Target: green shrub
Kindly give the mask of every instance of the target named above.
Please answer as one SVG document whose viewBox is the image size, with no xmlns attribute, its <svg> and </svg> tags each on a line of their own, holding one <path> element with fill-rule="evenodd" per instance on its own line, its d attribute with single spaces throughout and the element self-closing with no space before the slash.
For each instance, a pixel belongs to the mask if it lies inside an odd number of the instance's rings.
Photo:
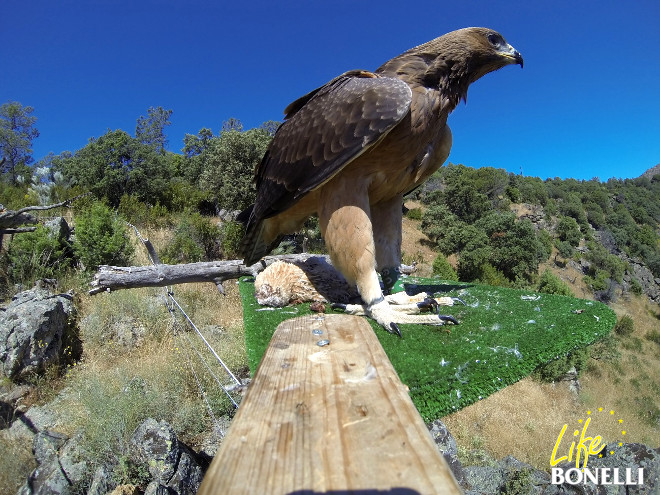
<svg viewBox="0 0 660 495">
<path fill-rule="evenodd" d="M 458 281 L 458 277 L 457 273 L 444 255 L 440 253 L 434 260 L 432 267 L 434 275 L 444 280 L 454 281 Z"/>
<path fill-rule="evenodd" d="M 72 263 L 72 256 L 71 247 L 68 242 L 60 238 L 44 226 L 38 226 L 34 232 L 15 235 L 13 240 L 9 245 L 6 255 L 7 259 L 7 273 L 11 282 L 28 285 L 40 278 L 58 278 Z"/>
<path fill-rule="evenodd" d="M 560 379 L 572 368 L 575 368 L 578 374 L 585 368 L 590 355 L 590 347 L 583 347 L 575 350 L 564 356 L 549 362 L 537 368 L 533 375 L 538 379 L 545 382 L 554 382 Z"/>
<path fill-rule="evenodd" d="M 578 222 L 573 217 L 563 216 L 559 218 L 555 231 L 560 241 L 567 242 L 574 247 L 578 246 L 582 236 Z"/>
<path fill-rule="evenodd" d="M 611 281 L 607 272 L 603 270 L 597 270 L 593 276 L 589 275 L 584 276 L 583 280 L 586 285 L 589 286 L 592 291 L 602 291 L 608 289 L 610 285 Z"/>
<path fill-rule="evenodd" d="M 486 263 L 481 266 L 481 272 L 479 276 L 478 281 L 483 284 L 501 287 L 511 287 L 512 285 L 511 281 L 504 273 L 493 266 L 489 263 Z"/>
<path fill-rule="evenodd" d="M 222 242 L 221 243 L 221 247 L 224 257 L 231 259 L 239 257 L 240 246 L 244 233 L 244 227 L 238 222 L 231 221 L 229 222 L 225 222 L 220 226 Z"/>
<path fill-rule="evenodd" d="M 547 230 L 542 230 L 537 233 L 538 246 L 537 251 L 538 261 L 547 261 L 550 257 L 552 253 L 552 248 L 553 244 L 551 235 Z"/>
<path fill-rule="evenodd" d="M 575 297 L 572 291 L 568 285 L 550 271 L 547 268 L 540 277 L 537 289 L 540 292 L 550 294 L 554 294 Z"/>
<path fill-rule="evenodd" d="M 562 258 L 567 259 L 571 258 L 575 252 L 574 248 L 569 242 L 563 241 L 557 241 L 555 245 L 558 250 L 558 253 Z"/>
<path fill-rule="evenodd" d="M 162 262 L 172 264 L 197 262 L 205 260 L 212 260 L 220 258 L 222 230 L 208 218 L 196 212 L 184 214 L 175 230 L 174 237 L 160 254 Z"/>
<path fill-rule="evenodd" d="M 633 278 L 630 283 L 630 292 L 631 292 L 636 295 L 642 295 L 643 291 L 643 288 L 641 284 L 638 280 Z"/>
<path fill-rule="evenodd" d="M 103 264 L 124 266 L 128 264 L 134 250 L 127 233 L 127 227 L 124 222 L 117 218 L 114 212 L 101 202 L 96 202 L 88 209 L 78 215 L 75 220 L 76 224 L 74 250 L 77 257 L 85 270 L 93 271 Z"/>
<path fill-rule="evenodd" d="M 421 221 L 422 219 L 422 212 L 421 208 L 417 207 L 418 208 L 413 208 L 408 210 L 406 213 L 406 217 L 412 220 L 416 220 Z"/>
<path fill-rule="evenodd" d="M 654 330 L 649 331 L 645 336 L 646 339 L 659 345 L 660 345 L 660 332 L 656 329 L 652 329 Z"/>
<path fill-rule="evenodd" d="M 634 330 L 634 322 L 631 316 L 627 315 L 624 315 L 620 318 L 619 318 L 614 328 L 615 334 L 623 336 L 628 336 L 632 334 Z"/>
</svg>

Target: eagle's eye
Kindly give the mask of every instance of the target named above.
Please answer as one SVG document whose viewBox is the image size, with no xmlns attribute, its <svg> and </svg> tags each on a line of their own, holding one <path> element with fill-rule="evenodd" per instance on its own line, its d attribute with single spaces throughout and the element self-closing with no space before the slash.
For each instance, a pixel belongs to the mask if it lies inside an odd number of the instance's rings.
<svg viewBox="0 0 660 495">
<path fill-rule="evenodd" d="M 492 34 L 492 33 L 487 36 L 488 40 L 493 47 L 498 47 L 501 43 L 500 37 L 495 34 Z"/>
</svg>

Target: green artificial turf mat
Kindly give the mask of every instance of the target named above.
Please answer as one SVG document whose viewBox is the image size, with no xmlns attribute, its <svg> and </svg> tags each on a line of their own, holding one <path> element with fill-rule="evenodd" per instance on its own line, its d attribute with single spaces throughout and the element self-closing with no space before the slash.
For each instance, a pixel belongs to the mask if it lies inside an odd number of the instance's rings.
<svg viewBox="0 0 660 495">
<path fill-rule="evenodd" d="M 528 291 L 410 277 L 398 282 L 398 288 L 412 294 L 425 290 L 440 295 L 459 297 L 467 304 L 441 308 L 441 313 L 455 316 L 461 323 L 457 326 L 400 325 L 403 338 L 390 334 L 370 320 L 378 338 L 401 379 L 410 389 L 410 396 L 425 421 L 430 421 L 467 406 L 527 376 L 539 366 L 595 342 L 608 334 L 616 323 L 616 314 L 602 303 L 558 295 L 539 294 Z M 246 340 L 250 368 L 254 373 L 278 324 L 287 319 L 310 313 L 309 304 L 274 309 L 259 306 L 254 297 L 254 283 L 247 278 L 240 281 L 240 290 L 243 302 Z"/>
</svg>

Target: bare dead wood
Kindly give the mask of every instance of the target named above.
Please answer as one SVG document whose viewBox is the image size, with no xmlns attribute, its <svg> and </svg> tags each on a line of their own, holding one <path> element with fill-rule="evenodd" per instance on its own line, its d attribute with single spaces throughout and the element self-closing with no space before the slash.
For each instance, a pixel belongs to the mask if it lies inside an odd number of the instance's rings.
<svg viewBox="0 0 660 495">
<path fill-rule="evenodd" d="M 314 256 L 324 256 L 305 253 L 305 254 L 268 256 L 261 261 L 249 266 L 244 265 L 242 260 L 230 260 L 171 265 L 165 264 L 159 264 L 148 266 L 121 267 L 104 265 L 100 266 L 91 283 L 90 295 L 96 294 L 107 291 L 144 287 L 162 287 L 186 283 L 209 282 L 217 285 L 227 280 L 237 279 L 243 276 L 255 276 L 269 265 L 276 261 L 286 261 L 294 263 L 300 263 Z M 325 257 L 329 261 L 329 257 Z"/>
<path fill-rule="evenodd" d="M 63 207 L 69 207 L 74 201 L 90 194 L 91 193 L 85 193 L 59 203 L 43 206 L 30 206 L 22 208 L 18 210 L 9 210 L 0 212 L 0 228 L 2 230 L 16 227 L 27 224 L 29 225 L 38 223 L 39 219 L 35 216 L 30 214 L 29 212 L 36 211 L 43 211 Z"/>
<path fill-rule="evenodd" d="M 321 321 L 308 316 L 288 320 L 278 326 L 229 430 L 207 473 L 198 493 L 202 495 L 233 495 L 273 493 L 406 493 L 458 495 L 460 490 L 447 464 L 438 449 L 370 325 L 362 318 L 345 315 L 328 315 Z M 327 345 L 318 345 L 323 338 Z"/>
</svg>

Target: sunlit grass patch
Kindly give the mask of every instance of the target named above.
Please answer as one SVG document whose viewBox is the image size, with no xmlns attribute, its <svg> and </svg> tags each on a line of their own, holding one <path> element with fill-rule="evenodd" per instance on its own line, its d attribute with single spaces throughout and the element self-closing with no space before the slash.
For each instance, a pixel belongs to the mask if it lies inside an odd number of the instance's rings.
<svg viewBox="0 0 660 495">
<path fill-rule="evenodd" d="M 616 321 L 615 313 L 601 303 L 557 295 L 537 294 L 522 290 L 505 289 L 481 285 L 408 278 L 403 284 L 408 292 L 430 291 L 460 298 L 467 304 L 443 308 L 443 312 L 455 316 L 462 323 L 457 326 L 402 325 L 403 339 L 389 334 L 372 322 L 375 331 L 401 379 L 410 389 L 411 398 L 425 420 L 431 420 L 471 404 L 528 375 L 541 365 L 565 356 L 572 351 L 586 346 L 609 334 Z M 254 298 L 252 283 L 245 281 L 241 285 L 244 307 L 247 347 L 251 370 L 255 369 L 277 325 L 283 320 L 309 312 L 308 304 L 273 310 L 259 307 Z"/>
</svg>

